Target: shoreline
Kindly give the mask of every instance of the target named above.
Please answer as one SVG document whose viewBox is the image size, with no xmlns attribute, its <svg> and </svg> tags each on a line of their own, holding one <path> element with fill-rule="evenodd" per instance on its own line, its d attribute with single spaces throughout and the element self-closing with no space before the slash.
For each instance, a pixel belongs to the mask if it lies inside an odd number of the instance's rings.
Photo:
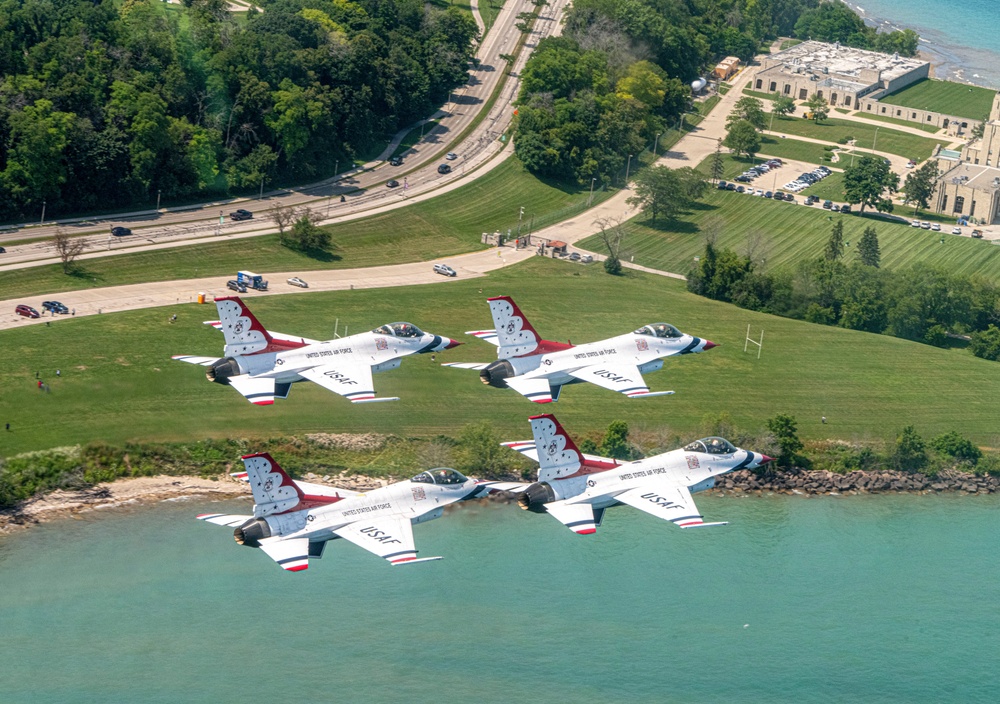
<svg viewBox="0 0 1000 704">
<path fill-rule="evenodd" d="M 246 483 L 226 476 L 215 479 L 187 476 L 155 476 L 124 479 L 79 490 L 59 490 L 24 502 L 13 508 L 0 510 L 0 537 L 27 529 L 34 525 L 76 517 L 96 511 L 135 507 L 202 496 L 212 499 L 253 498 Z M 770 494 L 805 495 L 921 494 L 958 493 L 962 495 L 978 495 L 1000 493 L 1000 477 L 967 473 L 950 470 L 932 478 L 924 475 L 889 471 L 857 471 L 841 474 L 824 471 L 779 471 L 762 475 L 742 470 L 718 477 L 716 485 L 710 492 L 716 495 L 761 495 Z M 387 485 L 387 480 L 346 473 L 335 477 L 307 474 L 302 480 L 358 491 L 369 490 Z M 480 500 L 489 502 L 510 501 L 513 494 L 499 493 Z"/>
</svg>

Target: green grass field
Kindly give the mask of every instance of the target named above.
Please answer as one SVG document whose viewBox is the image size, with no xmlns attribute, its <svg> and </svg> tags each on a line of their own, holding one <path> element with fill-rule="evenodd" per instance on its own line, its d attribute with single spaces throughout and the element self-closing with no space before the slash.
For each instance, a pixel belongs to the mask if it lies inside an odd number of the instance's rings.
<svg viewBox="0 0 1000 704">
<path fill-rule="evenodd" d="M 713 189 L 693 211 L 672 222 L 660 220 L 655 228 L 643 214 L 628 223 L 630 235 L 625 247 L 628 256 L 634 256 L 635 263 L 666 271 L 687 274 L 696 256 L 703 255 L 706 232 L 712 232 L 721 246 L 743 252 L 750 234 L 757 234 L 764 243 L 766 265 L 769 270 L 788 269 L 805 260 L 821 256 L 830 233 L 831 219 L 839 216 L 816 206 L 776 202 L 767 199 Z M 906 267 L 919 261 L 940 266 L 956 274 L 977 274 L 993 282 L 1000 282 L 1000 247 L 968 238 L 948 237 L 942 245 L 939 233 L 910 228 L 908 223 L 897 223 L 849 215 L 843 216 L 845 240 L 855 243 L 869 223 L 876 226 L 882 254 L 882 266 L 888 268 Z M 604 253 L 603 247 L 598 237 L 591 237 L 579 243 L 582 248 Z M 852 261 L 854 249 L 847 247 L 847 261 Z M 901 210 L 903 216 L 909 215 L 909 211 Z"/>
<path fill-rule="evenodd" d="M 814 195 L 822 200 L 831 200 L 837 202 L 842 202 L 845 200 L 844 181 L 844 176 L 842 172 L 833 172 L 828 176 L 815 184 L 801 191 L 802 196 Z"/>
<path fill-rule="evenodd" d="M 802 43 L 802 40 L 796 39 L 785 39 L 781 44 L 779 49 L 783 51 L 787 49 Z"/>
<path fill-rule="evenodd" d="M 841 119 L 831 118 L 818 123 L 803 118 L 787 117 L 776 117 L 773 123 L 773 131 L 822 140 L 832 143 L 854 137 L 857 141 L 857 147 L 870 150 L 874 141 L 876 150 L 904 156 L 919 162 L 931 156 L 935 144 L 947 145 L 946 141 L 909 134 L 886 128 Z M 877 141 L 874 134 L 878 128 Z"/>
<path fill-rule="evenodd" d="M 922 131 L 934 134 L 938 132 L 939 128 L 935 126 L 908 121 L 875 113 L 861 112 L 855 112 L 854 115 L 868 119 L 904 126 L 916 128 Z"/>
<path fill-rule="evenodd" d="M 78 275 L 63 275 L 60 264 L 3 272 L 3 297 L 14 297 L 150 281 L 157 281 L 231 274 L 243 268 L 263 272 L 365 267 L 391 263 L 427 260 L 480 249 L 481 232 L 516 228 L 521 205 L 526 209 L 522 227 L 539 228 L 569 217 L 586 207 L 590 188 L 544 182 L 525 171 L 516 157 L 511 157 L 491 172 L 465 186 L 435 198 L 375 216 L 329 227 L 335 247 L 330 257 L 313 258 L 279 245 L 276 235 L 202 244 L 81 261 Z M 612 193 L 608 191 L 594 191 L 594 203 L 599 203 Z"/>
<path fill-rule="evenodd" d="M 784 139 L 777 137 L 762 135 L 760 154 L 767 156 L 804 161 L 816 165 L 830 163 L 830 152 L 824 149 L 824 145 L 788 138 Z"/>
<path fill-rule="evenodd" d="M 935 79 L 924 79 L 879 99 L 880 103 L 903 106 L 922 110 L 926 110 L 976 120 L 985 120 L 989 114 L 996 91 L 976 86 Z"/>
<path fill-rule="evenodd" d="M 254 312 L 267 327 L 317 338 L 330 337 L 335 316 L 358 332 L 388 321 L 409 320 L 427 330 L 469 341 L 467 345 L 437 356 L 437 364 L 427 355 L 404 359 L 400 369 L 375 376 L 377 393 L 402 398 L 397 402 L 356 407 L 315 385 L 297 384 L 288 398 L 269 407 L 252 406 L 231 389 L 207 382 L 200 367 L 169 360 L 172 353 L 215 354 L 221 352 L 222 336 L 200 322 L 215 314 L 210 306 L 187 305 L 60 321 L 51 327 L 34 326 L 0 332 L 0 344 L 6 352 L 0 367 L 0 420 L 12 423 L 12 432 L 2 434 L 1 456 L 93 441 L 116 443 L 186 441 L 215 437 L 248 438 L 319 432 L 380 432 L 407 437 L 457 433 L 466 422 L 488 421 L 510 440 L 530 437 L 527 416 L 552 411 L 572 434 L 592 433 L 618 418 L 628 421 L 635 432 L 677 433 L 687 438 L 702 435 L 705 417 L 728 412 L 739 427 L 756 430 L 778 412 L 796 416 L 802 438 L 889 439 L 910 422 L 926 437 L 954 429 L 982 444 L 997 445 L 996 406 L 1000 385 L 997 363 L 977 359 L 964 350 L 945 350 L 896 339 L 758 314 L 686 293 L 683 282 L 634 271 L 623 277 L 608 277 L 601 268 L 538 258 L 480 279 L 405 288 L 274 296 L 253 301 Z M 475 371 L 441 368 L 441 361 L 489 361 L 496 349 L 461 333 L 490 324 L 486 296 L 512 294 L 537 329 L 548 338 L 579 343 L 624 333 L 650 322 L 666 320 L 682 330 L 722 344 L 716 350 L 667 361 L 665 370 L 646 377 L 654 390 L 674 389 L 676 396 L 638 401 L 585 384 L 566 388 L 558 405 L 538 407 L 514 392 L 481 385 Z M 748 323 L 755 337 L 765 334 L 762 358 L 742 351 Z M 52 387 L 49 395 L 36 390 L 35 371 Z M 165 322 L 172 312 L 179 314 L 177 324 Z"/>
</svg>

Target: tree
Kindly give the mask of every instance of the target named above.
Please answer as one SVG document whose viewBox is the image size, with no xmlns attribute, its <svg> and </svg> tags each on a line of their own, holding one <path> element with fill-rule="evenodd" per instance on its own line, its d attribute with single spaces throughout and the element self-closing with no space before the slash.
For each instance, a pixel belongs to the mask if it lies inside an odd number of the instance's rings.
<svg viewBox="0 0 1000 704">
<path fill-rule="evenodd" d="M 824 249 L 824 256 L 827 261 L 837 261 L 843 256 L 844 250 L 843 223 L 842 217 L 833 224 L 830 237 Z"/>
<path fill-rule="evenodd" d="M 608 256 L 605 260 L 604 265 L 606 272 L 612 275 L 619 275 L 621 271 L 620 254 L 626 235 L 621 218 L 598 218 L 595 222 L 600 229 L 599 236 L 608 252 Z"/>
<path fill-rule="evenodd" d="M 766 124 L 766 117 L 763 108 L 763 103 L 758 99 L 751 96 L 744 96 L 737 101 L 733 109 L 727 117 L 726 124 L 728 130 L 735 124 L 741 121 L 745 121 L 749 123 L 757 130 L 763 130 Z"/>
<path fill-rule="evenodd" d="M 284 244 L 300 251 L 309 252 L 323 251 L 328 249 L 331 243 L 330 232 L 316 225 L 313 219 L 313 214 L 307 209 L 298 213 L 298 217 L 292 225 L 288 238 Z"/>
<path fill-rule="evenodd" d="M 969 349 L 977 357 L 995 361 L 1000 360 L 1000 328 L 991 324 L 984 330 L 972 333 Z"/>
<path fill-rule="evenodd" d="M 772 112 L 780 116 L 784 116 L 795 113 L 796 108 L 795 101 L 791 96 L 783 95 L 775 92 L 771 98 L 772 104 Z"/>
<path fill-rule="evenodd" d="M 899 176 L 891 171 L 887 161 L 879 157 L 865 156 L 844 169 L 844 188 L 847 201 L 852 204 L 861 204 L 862 214 L 866 206 L 870 206 L 881 212 L 892 212 L 893 204 L 889 196 L 897 191 L 899 183 Z"/>
<path fill-rule="evenodd" d="M 52 238 L 53 246 L 57 253 L 60 259 L 64 273 L 69 274 L 73 269 L 74 261 L 85 248 L 85 240 L 81 237 L 70 237 L 61 228 L 57 228 Z"/>
<path fill-rule="evenodd" d="M 518 462 L 519 455 L 501 444 L 502 439 L 494 428 L 493 424 L 484 421 L 478 423 L 468 424 L 463 427 L 459 435 L 459 443 L 454 453 L 456 464 L 458 469 L 491 477 L 502 477 L 508 475 Z"/>
<path fill-rule="evenodd" d="M 719 181 L 724 174 L 725 170 L 725 165 L 722 153 L 721 154 L 722 142 L 721 137 L 717 142 L 717 147 L 712 157 L 710 164 L 710 174 L 713 182 Z"/>
<path fill-rule="evenodd" d="M 914 215 L 919 209 L 928 207 L 930 199 L 936 188 L 939 170 L 937 161 L 928 160 L 925 164 L 915 171 L 908 174 L 902 188 L 905 203 L 914 205 Z"/>
<path fill-rule="evenodd" d="M 769 431 L 773 434 L 780 449 L 780 453 L 777 462 L 779 466 L 787 468 L 792 466 L 797 457 L 797 453 L 804 447 L 797 435 L 797 424 L 794 417 L 784 414 L 779 414 L 767 420 L 766 425 Z"/>
<path fill-rule="evenodd" d="M 975 465 L 982 456 L 981 450 L 969 440 L 955 431 L 950 431 L 931 439 L 930 446 L 937 452 L 961 461 L 965 461 Z"/>
<path fill-rule="evenodd" d="M 71 129 L 76 116 L 72 114 L 54 110 L 52 101 L 40 99 L 18 111 L 8 112 L 5 106 L 3 120 L 10 135 L 6 138 L 6 166 L 0 174 L 0 184 L 6 192 L 5 196 L 20 205 L 36 204 L 48 199 L 50 205 L 59 199 L 60 189 L 67 179 L 67 173 L 64 155 L 69 143 Z"/>
<path fill-rule="evenodd" d="M 635 179 L 635 195 L 626 200 L 630 206 L 637 207 L 650 214 L 655 224 L 658 214 L 662 214 L 671 219 L 703 195 L 707 186 L 701 175 L 689 167 L 674 169 L 664 166 L 654 166 L 639 172 Z"/>
<path fill-rule="evenodd" d="M 880 266 L 880 248 L 876 230 L 872 224 L 866 227 L 858 244 L 857 254 L 861 263 L 867 266 L 877 268 Z"/>
<path fill-rule="evenodd" d="M 811 113 L 811 118 L 815 123 L 826 119 L 829 114 L 829 105 L 826 99 L 817 93 L 814 93 L 805 103 L 808 112 Z"/>
<path fill-rule="evenodd" d="M 896 439 L 895 446 L 891 458 L 892 464 L 897 470 L 914 472 L 919 470 L 927 464 L 927 456 L 924 442 L 912 425 L 905 427 Z"/>
<path fill-rule="evenodd" d="M 605 456 L 617 459 L 627 460 L 634 459 L 635 455 L 633 448 L 628 441 L 629 429 L 627 422 L 618 420 L 610 422 L 607 431 L 599 447 L 601 454 Z"/>
<path fill-rule="evenodd" d="M 298 209 L 290 205 L 285 205 L 277 201 L 269 208 L 268 213 L 279 229 L 279 240 L 285 245 L 285 231 L 298 217 Z"/>
<path fill-rule="evenodd" d="M 749 121 L 741 120 L 732 124 L 727 131 L 726 136 L 723 141 L 723 146 L 725 146 L 737 155 L 744 154 L 751 158 L 759 151 L 761 144 L 760 136 L 756 128 Z"/>
</svg>

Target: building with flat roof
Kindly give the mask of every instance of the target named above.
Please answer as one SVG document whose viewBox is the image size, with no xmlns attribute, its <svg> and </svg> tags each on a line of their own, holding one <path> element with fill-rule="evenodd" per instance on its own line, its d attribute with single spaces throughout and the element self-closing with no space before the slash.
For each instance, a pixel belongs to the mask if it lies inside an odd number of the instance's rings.
<svg viewBox="0 0 1000 704">
<path fill-rule="evenodd" d="M 986 224 L 1000 223 L 1000 92 L 994 98 L 989 118 L 984 124 L 982 137 L 967 144 L 956 158 L 954 152 L 948 153 L 944 150 L 938 154 L 941 173 L 935 194 L 934 207 L 938 212 L 955 216 L 973 218 Z"/>
<path fill-rule="evenodd" d="M 785 95 L 797 100 L 806 100 L 815 93 L 826 99 L 830 105 L 858 109 L 858 100 L 867 96 L 876 97 L 899 89 L 929 75 L 930 62 L 888 54 L 813 41 L 806 41 L 763 59 L 752 83 L 754 90 Z"/>
</svg>

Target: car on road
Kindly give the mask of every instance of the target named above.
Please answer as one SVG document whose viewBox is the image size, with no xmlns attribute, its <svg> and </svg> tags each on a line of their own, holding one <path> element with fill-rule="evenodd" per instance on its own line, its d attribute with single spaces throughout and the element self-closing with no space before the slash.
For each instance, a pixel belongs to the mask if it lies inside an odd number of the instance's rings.
<svg viewBox="0 0 1000 704">
<path fill-rule="evenodd" d="M 15 309 L 15 314 L 30 318 L 40 318 L 40 315 L 37 310 L 30 306 L 23 304 L 18 304 Z"/>
<path fill-rule="evenodd" d="M 727 184 L 726 189 L 728 191 L 736 191 L 737 187 L 738 186 L 734 183 L 731 182 Z"/>
<path fill-rule="evenodd" d="M 121 237 L 131 235 L 132 231 L 128 228 L 120 226 L 116 226 L 111 229 L 111 235 L 117 237 Z"/>
<path fill-rule="evenodd" d="M 746 192 L 746 188 L 741 185 L 736 187 L 736 192 L 741 193 L 742 193 Z"/>
<path fill-rule="evenodd" d="M 852 213 L 852 208 L 850 204 L 845 204 L 840 208 L 840 212 L 845 213 Z"/>
<path fill-rule="evenodd" d="M 581 262 L 586 264 L 588 263 L 592 263 L 593 261 L 593 256 L 589 254 L 584 254 L 581 259 Z"/>
<path fill-rule="evenodd" d="M 921 221 L 920 226 L 922 229 L 929 230 L 931 229 L 931 225 L 929 222 L 925 221 Z"/>
<path fill-rule="evenodd" d="M 303 288 L 308 288 L 308 284 L 304 280 L 299 277 L 292 277 L 287 279 L 287 284 Z"/>
<path fill-rule="evenodd" d="M 822 204 L 823 209 L 828 209 L 828 210 L 832 209 L 833 205 L 832 201 L 828 200 L 827 200 Z"/>
<path fill-rule="evenodd" d="M 42 306 L 43 310 L 49 311 L 55 314 L 68 314 L 69 310 L 65 305 L 57 301 L 43 301 Z"/>
<path fill-rule="evenodd" d="M 768 199 L 772 199 L 774 195 L 774 193 L 773 192 L 768 190 L 764 192 L 763 197 L 767 198 Z"/>
<path fill-rule="evenodd" d="M 908 169 L 913 168 L 917 165 L 916 164 L 913 160 L 909 160 L 906 164 L 906 168 Z"/>
<path fill-rule="evenodd" d="M 912 220 L 911 223 L 911 227 L 916 228 L 920 228 L 921 225 L 919 220 Z"/>
<path fill-rule="evenodd" d="M 231 290 L 235 291 L 239 293 L 247 293 L 247 287 L 241 282 L 237 280 L 228 280 L 226 286 Z"/>
<path fill-rule="evenodd" d="M 810 206 L 814 204 L 816 202 L 818 202 L 818 198 L 815 197 L 817 196 L 812 195 L 808 195 L 805 200 L 804 203 L 805 205 Z"/>
<path fill-rule="evenodd" d="M 457 154 L 453 152 L 448 152 L 450 153 L 447 153 L 445 158 L 450 161 L 450 160 L 454 160 L 457 159 L 458 155 Z"/>
<path fill-rule="evenodd" d="M 582 259 L 581 255 L 577 252 L 572 252 L 568 255 L 568 259 L 571 261 L 578 262 Z"/>
<path fill-rule="evenodd" d="M 452 277 L 457 276 L 457 272 L 449 266 L 445 264 L 436 264 L 432 267 L 434 272 L 445 276 Z"/>
<path fill-rule="evenodd" d="M 837 204 L 833 204 L 830 208 L 832 212 L 840 212 L 840 206 Z"/>
<path fill-rule="evenodd" d="M 725 190 L 727 187 L 728 183 L 724 180 L 720 180 L 717 185 L 717 189 L 721 190 Z"/>
<path fill-rule="evenodd" d="M 962 231 L 960 227 L 955 227 L 951 229 L 951 234 L 957 235 L 961 235 Z"/>
<path fill-rule="evenodd" d="M 451 172 L 451 166 L 446 164 L 439 165 L 437 170 L 439 174 L 446 174 Z"/>
<path fill-rule="evenodd" d="M 245 209 L 239 209 L 230 213 L 230 219 L 233 221 L 241 221 L 251 219 L 253 218 L 253 213 Z"/>
<path fill-rule="evenodd" d="M 748 183 L 752 181 L 752 179 L 749 175 L 742 174 L 737 176 L 735 180 L 741 183 Z"/>
<path fill-rule="evenodd" d="M 0 246 L 0 254 L 5 253 L 6 253 L 6 249 L 4 247 Z"/>
<path fill-rule="evenodd" d="M 983 234 L 982 230 L 976 229 L 974 229 L 971 234 L 971 238 L 981 239 L 983 238 Z"/>
<path fill-rule="evenodd" d="M 756 189 L 755 194 L 755 195 L 763 197 L 764 193 L 763 189 Z"/>
<path fill-rule="evenodd" d="M 941 231 L 941 227 L 940 224 L 935 222 L 931 224 L 931 230 L 937 232 Z"/>
<path fill-rule="evenodd" d="M 386 182 L 386 186 L 389 188 L 394 188 L 399 186 L 399 182 L 397 180 L 391 179 Z"/>
<path fill-rule="evenodd" d="M 390 166 L 398 166 L 402 165 L 403 161 L 402 156 L 393 156 L 389 161 Z"/>
</svg>

